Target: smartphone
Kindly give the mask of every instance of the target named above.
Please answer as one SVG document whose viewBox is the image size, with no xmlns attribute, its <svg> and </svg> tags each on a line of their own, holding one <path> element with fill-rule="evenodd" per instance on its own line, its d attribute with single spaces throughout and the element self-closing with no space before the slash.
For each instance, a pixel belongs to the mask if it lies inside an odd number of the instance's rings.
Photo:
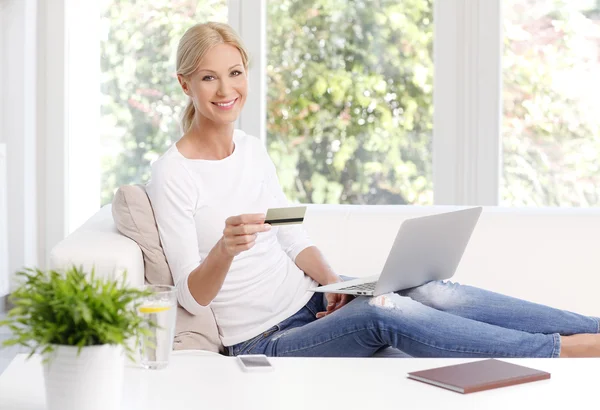
<svg viewBox="0 0 600 410">
<path fill-rule="evenodd" d="M 260 372 L 271 371 L 273 368 L 266 355 L 240 355 L 236 357 L 243 371 L 248 372 L 252 372 L 256 371 Z"/>
</svg>

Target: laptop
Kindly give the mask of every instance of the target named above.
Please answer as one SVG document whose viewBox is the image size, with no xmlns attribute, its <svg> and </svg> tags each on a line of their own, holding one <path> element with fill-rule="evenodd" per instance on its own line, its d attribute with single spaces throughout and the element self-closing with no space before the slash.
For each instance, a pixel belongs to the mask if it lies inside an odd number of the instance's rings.
<svg viewBox="0 0 600 410">
<path fill-rule="evenodd" d="M 430 281 L 447 279 L 453 276 L 457 268 L 482 211 L 482 207 L 476 207 L 462 210 L 408 219 L 401 224 L 382 271 L 379 275 L 356 279 L 310 289 L 315 292 L 330 293 L 339 293 L 355 295 L 375 296 L 419 286 Z"/>
</svg>

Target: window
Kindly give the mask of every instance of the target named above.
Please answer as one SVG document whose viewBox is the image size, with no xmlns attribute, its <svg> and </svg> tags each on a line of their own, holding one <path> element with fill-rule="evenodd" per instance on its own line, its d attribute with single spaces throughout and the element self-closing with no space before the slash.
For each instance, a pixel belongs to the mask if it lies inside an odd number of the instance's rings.
<svg viewBox="0 0 600 410">
<path fill-rule="evenodd" d="M 433 0 L 389 0 L 348 2 L 344 0 L 272 0 L 267 3 L 267 147 L 278 170 L 280 180 L 290 200 L 307 203 L 400 204 L 429 204 L 433 202 L 431 149 L 433 122 Z"/>
<path fill-rule="evenodd" d="M 150 163 L 180 137 L 179 120 L 187 99 L 180 89 L 175 74 L 175 56 L 177 43 L 187 28 L 199 22 L 212 21 L 227 22 L 227 0 L 158 0 L 147 2 L 105 0 L 101 12 L 101 125 L 100 129 L 101 157 L 101 204 L 111 203 L 115 190 L 122 184 L 146 183 L 150 174 Z"/>
<path fill-rule="evenodd" d="M 586 1 L 562 0 L 504 0 L 503 5 L 504 49 L 503 60 L 503 103 L 504 107 L 502 137 L 504 164 L 501 196 L 503 205 L 527 206 L 600 206 L 600 74 L 600 3 L 595 0 Z"/>
</svg>

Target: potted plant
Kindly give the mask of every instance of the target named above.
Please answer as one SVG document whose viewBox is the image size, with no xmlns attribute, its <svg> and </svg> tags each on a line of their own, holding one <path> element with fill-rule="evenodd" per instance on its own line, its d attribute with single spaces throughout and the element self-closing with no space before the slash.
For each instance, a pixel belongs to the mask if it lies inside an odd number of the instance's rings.
<svg viewBox="0 0 600 410">
<path fill-rule="evenodd" d="M 127 287 L 124 275 L 120 281 L 97 278 L 93 271 L 88 275 L 80 268 L 72 267 L 64 272 L 52 271 L 46 272 L 30 269 L 17 273 L 20 285 L 11 295 L 11 301 L 14 305 L 1 325 L 8 326 L 14 336 L 3 344 L 25 346 L 31 355 L 41 353 L 43 361 L 47 406 L 48 410 L 99 410 L 120 409 L 125 354 L 131 358 L 142 334 L 147 334 L 149 322 L 137 312 L 144 296 L 149 295 L 147 291 Z"/>
</svg>

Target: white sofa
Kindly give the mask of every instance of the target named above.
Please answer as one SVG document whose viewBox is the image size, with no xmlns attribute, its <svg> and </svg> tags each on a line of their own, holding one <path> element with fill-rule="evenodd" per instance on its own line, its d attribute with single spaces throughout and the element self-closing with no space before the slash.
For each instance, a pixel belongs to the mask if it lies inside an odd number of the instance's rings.
<svg viewBox="0 0 600 410">
<path fill-rule="evenodd" d="M 485 207 L 477 226 L 453 280 L 560 308 L 600 317 L 600 209 L 540 208 L 513 208 Z M 359 277 L 378 273 L 382 267 L 400 223 L 407 218 L 459 209 L 459 207 L 441 206 L 420 207 L 413 206 L 310 205 L 305 218 L 305 226 L 315 244 L 319 247 L 336 272 L 343 275 Z M 127 270 L 129 282 L 134 285 L 143 284 L 143 261 L 140 249 L 135 242 L 119 234 L 113 223 L 110 206 L 105 206 L 82 226 L 51 250 L 51 268 L 61 268 L 73 264 L 89 269 L 94 266 L 97 274 L 115 277 Z"/>
</svg>

